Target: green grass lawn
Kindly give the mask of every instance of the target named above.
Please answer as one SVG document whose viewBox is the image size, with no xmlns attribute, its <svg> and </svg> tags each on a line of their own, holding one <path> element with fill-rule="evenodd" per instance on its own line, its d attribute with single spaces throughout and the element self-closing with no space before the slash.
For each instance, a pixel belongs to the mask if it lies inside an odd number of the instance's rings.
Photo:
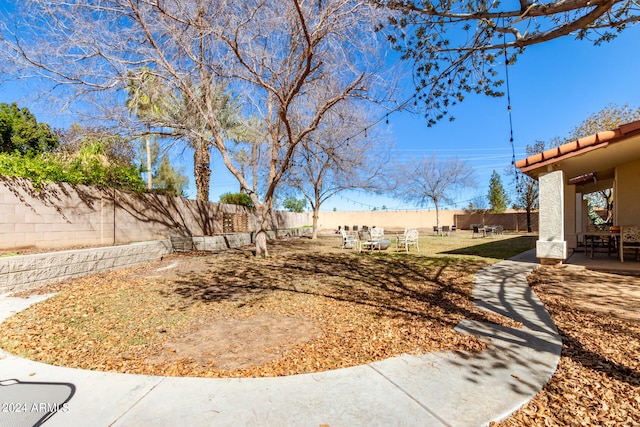
<svg viewBox="0 0 640 427">
<path fill-rule="evenodd" d="M 514 233 L 491 237 L 473 237 L 471 232 L 465 230 L 453 233 L 449 236 L 434 235 L 430 232 L 422 232 L 419 239 L 419 255 L 430 257 L 446 257 L 463 258 L 467 257 L 480 258 L 487 260 L 504 260 L 535 247 L 537 235 L 518 233 Z M 381 251 L 380 255 L 397 252 L 395 248 L 395 239 L 397 234 L 391 233 L 384 236 L 392 241 L 391 247 L 385 251 Z M 412 246 L 409 253 L 414 254 L 418 253 Z M 338 246 L 340 241 L 340 237 L 335 237 Z"/>
</svg>

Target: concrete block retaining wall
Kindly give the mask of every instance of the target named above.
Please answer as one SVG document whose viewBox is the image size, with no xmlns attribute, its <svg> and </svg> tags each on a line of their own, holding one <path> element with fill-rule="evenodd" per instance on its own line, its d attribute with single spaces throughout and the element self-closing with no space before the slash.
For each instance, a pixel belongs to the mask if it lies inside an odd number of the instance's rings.
<svg viewBox="0 0 640 427">
<path fill-rule="evenodd" d="M 102 271 L 123 268 L 148 262 L 158 260 L 164 255 L 171 252 L 171 247 L 168 240 L 135 243 L 127 245 L 96 248 L 7 257 L 0 258 L 0 294 L 31 289 L 47 284 L 78 277 Z"/>
<path fill-rule="evenodd" d="M 32 289 L 40 286 L 107 270 L 113 270 L 132 266 L 158 260 L 163 256 L 173 251 L 169 240 L 159 240 L 124 245 L 17 256 L 4 257 L 0 258 L 0 294 Z M 251 245 L 253 241 L 253 233 L 239 233 L 226 235 L 193 237 L 194 246 L 198 250 L 215 251 Z M 267 233 L 270 238 L 292 236 L 301 236 L 306 233 L 306 229 L 293 229 Z"/>
</svg>

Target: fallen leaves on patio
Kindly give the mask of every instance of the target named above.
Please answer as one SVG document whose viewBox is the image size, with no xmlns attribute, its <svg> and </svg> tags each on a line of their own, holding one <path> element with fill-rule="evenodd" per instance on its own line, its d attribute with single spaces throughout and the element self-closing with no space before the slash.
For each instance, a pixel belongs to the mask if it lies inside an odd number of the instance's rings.
<svg viewBox="0 0 640 427">
<path fill-rule="evenodd" d="M 520 426 L 640 426 L 640 297 L 640 278 L 595 272 L 573 267 L 558 268 L 542 268 L 530 275 L 529 280 L 532 287 L 550 313 L 562 337 L 563 349 L 558 369 L 550 381 L 531 402 L 495 427 Z"/>
<path fill-rule="evenodd" d="M 448 350 L 479 351 L 485 346 L 476 338 L 454 332 L 453 328 L 464 318 L 495 322 L 516 327 L 512 321 L 474 309 L 470 298 L 473 274 L 488 263 L 478 260 L 387 253 L 363 254 L 338 249 L 332 239 L 316 241 L 296 239 L 271 246 L 272 257 L 265 259 L 256 258 L 241 251 L 215 255 L 210 254 L 172 255 L 160 262 L 120 271 L 97 274 L 39 290 L 43 292 L 58 291 L 55 296 L 12 317 L 0 326 L 0 345 L 8 351 L 36 360 L 57 365 L 107 371 L 157 375 L 215 377 L 249 377 L 278 376 L 322 371 L 367 363 L 403 354 Z M 284 323 L 288 325 L 288 330 L 278 327 Z"/>
</svg>

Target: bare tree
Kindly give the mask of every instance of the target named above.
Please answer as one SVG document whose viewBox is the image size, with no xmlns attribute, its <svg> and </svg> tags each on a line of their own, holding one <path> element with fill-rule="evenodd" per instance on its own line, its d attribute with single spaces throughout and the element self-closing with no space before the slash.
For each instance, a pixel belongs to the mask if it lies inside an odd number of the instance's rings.
<svg viewBox="0 0 640 427">
<path fill-rule="evenodd" d="M 346 103 L 328 115 L 327 119 L 304 141 L 294 159 L 294 165 L 285 177 L 285 181 L 289 186 L 302 193 L 311 206 L 313 222 L 312 240 L 317 238 L 319 211 L 322 204 L 329 198 L 343 191 L 351 189 L 361 189 L 371 191 L 382 190 L 384 173 L 387 169 L 390 145 L 385 143 L 383 136 L 374 129 L 369 129 L 366 120 L 369 115 L 356 105 Z M 354 136 L 354 129 L 363 131 Z"/>
<path fill-rule="evenodd" d="M 476 188 L 473 169 L 464 161 L 456 159 L 438 160 L 435 154 L 429 157 L 411 160 L 405 164 L 397 165 L 397 181 L 396 194 L 407 202 L 412 202 L 425 207 L 430 201 L 434 203 L 436 211 L 436 225 L 440 227 L 439 216 L 440 206 L 444 203 L 453 203 L 452 194 L 455 190 L 468 187 Z"/>
<path fill-rule="evenodd" d="M 564 0 L 503 2 L 479 0 L 462 1 L 400 0 L 374 0 L 399 12 L 390 18 L 390 26 L 396 28 L 396 34 L 389 38 L 403 54 L 405 59 L 413 61 L 416 88 L 427 109 L 431 125 L 448 114 L 450 107 L 463 100 L 466 93 L 474 92 L 494 96 L 502 95 L 496 90 L 502 82 L 496 66 L 505 66 L 502 57 L 508 50 L 511 54 L 508 60 L 512 62 L 526 47 L 570 35 L 579 39 L 593 38 L 595 45 L 609 41 L 626 28 L 640 21 L 640 8 L 636 0 Z"/>
<path fill-rule="evenodd" d="M 183 125 L 183 130 L 191 140 L 206 139 L 218 150 L 225 165 L 254 200 L 257 218 L 256 254 L 267 255 L 265 230 L 273 204 L 274 193 L 299 145 L 322 123 L 327 113 L 346 100 L 357 97 L 378 97 L 372 88 L 384 81 L 377 74 L 383 64 L 378 47 L 380 34 L 373 29 L 381 18 L 379 8 L 365 0 L 326 0 L 321 2 L 296 0 L 259 0 L 233 1 L 183 0 L 179 1 L 79 0 L 72 2 L 47 2 L 27 0 L 15 5 L 22 11 L 21 16 L 4 16 L 1 34 L 3 63 L 15 65 L 14 70 L 0 70 L 29 75 L 29 70 L 67 88 L 82 99 L 111 96 L 117 98 L 126 86 L 131 71 L 146 65 L 155 78 L 193 107 L 192 113 L 207 126 L 192 128 Z M 215 82 L 226 85 L 241 96 L 242 106 L 246 114 L 260 117 L 263 125 L 265 154 L 268 166 L 263 192 L 258 195 L 232 159 L 230 147 L 235 143 L 225 138 L 215 110 Z M 158 123 L 168 128 L 177 129 L 181 123 Z"/>
<path fill-rule="evenodd" d="M 517 209 L 523 209 L 526 211 L 527 231 L 532 233 L 532 212 L 538 209 L 539 205 L 539 188 L 538 181 L 515 170 L 516 186 L 517 194 L 515 200 L 514 207 Z M 527 155 L 531 155 L 543 152 L 546 145 L 544 141 L 536 141 L 534 144 L 525 146 Z"/>
</svg>

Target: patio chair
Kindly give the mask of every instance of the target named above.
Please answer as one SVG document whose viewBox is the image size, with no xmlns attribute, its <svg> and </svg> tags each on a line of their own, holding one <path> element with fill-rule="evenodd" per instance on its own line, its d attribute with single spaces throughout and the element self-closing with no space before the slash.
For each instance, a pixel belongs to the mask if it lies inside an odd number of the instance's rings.
<svg viewBox="0 0 640 427">
<path fill-rule="evenodd" d="M 346 230 L 341 230 L 342 240 L 342 245 L 341 249 L 355 249 L 357 246 L 357 242 L 358 244 L 357 238 L 353 235 L 347 234 Z"/>
<path fill-rule="evenodd" d="M 482 237 L 486 237 L 486 231 L 484 227 L 479 225 L 472 225 L 472 230 L 473 230 L 472 234 L 472 238 L 474 238 L 476 234 L 480 235 L 481 233 Z"/>
<path fill-rule="evenodd" d="M 450 236 L 450 226 L 442 226 L 442 228 L 441 232 L 442 236 Z"/>
<path fill-rule="evenodd" d="M 359 234 L 359 252 L 362 252 L 363 249 L 368 249 L 372 251 L 376 249 L 380 250 L 380 239 L 374 239 L 372 234 L 368 231 L 361 231 Z"/>
<path fill-rule="evenodd" d="M 384 238 L 384 229 L 382 228 L 377 228 L 375 227 L 369 230 L 371 237 L 372 241 L 374 239 L 380 239 Z"/>
<path fill-rule="evenodd" d="M 635 249 L 636 262 L 640 260 L 639 256 L 640 242 L 640 226 L 621 226 L 619 247 L 620 249 L 620 261 L 624 263 L 624 249 Z"/>
<path fill-rule="evenodd" d="M 402 245 L 407 253 L 409 250 L 409 246 L 415 246 L 419 253 L 419 247 L 418 243 L 419 233 L 417 228 L 407 228 L 402 236 L 397 236 L 396 241 L 396 249 L 400 248 Z"/>
<path fill-rule="evenodd" d="M 442 232 L 441 231 L 440 227 L 436 226 L 433 226 L 433 235 L 438 235 Z"/>
</svg>

